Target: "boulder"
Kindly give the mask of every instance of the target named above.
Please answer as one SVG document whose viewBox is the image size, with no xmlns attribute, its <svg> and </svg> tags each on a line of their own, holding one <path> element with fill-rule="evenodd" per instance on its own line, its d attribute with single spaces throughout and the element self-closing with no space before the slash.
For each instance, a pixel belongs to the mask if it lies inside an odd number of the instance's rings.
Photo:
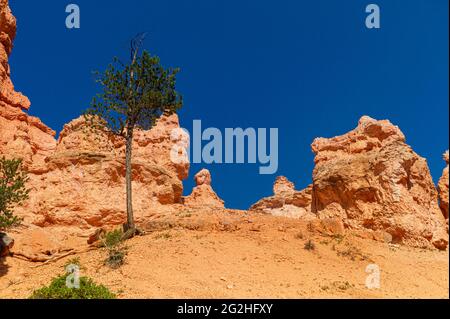
<svg viewBox="0 0 450 319">
<path fill-rule="evenodd" d="M 13 248 L 14 244 L 14 240 L 6 234 L 1 232 L 0 233 L 0 257 L 4 257 L 10 254 L 10 250 Z"/>
</svg>

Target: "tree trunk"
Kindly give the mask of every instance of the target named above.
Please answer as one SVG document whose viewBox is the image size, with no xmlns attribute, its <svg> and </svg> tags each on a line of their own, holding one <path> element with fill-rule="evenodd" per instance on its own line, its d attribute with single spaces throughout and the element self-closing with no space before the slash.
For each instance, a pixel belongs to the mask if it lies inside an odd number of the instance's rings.
<svg viewBox="0 0 450 319">
<path fill-rule="evenodd" d="M 132 157 L 132 150 L 133 132 L 132 128 L 127 131 L 126 146 L 126 191 L 127 213 L 127 223 L 126 232 L 131 231 L 133 234 L 130 234 L 133 236 L 136 229 L 134 221 L 132 201 L 132 167 L 131 163 Z"/>
</svg>

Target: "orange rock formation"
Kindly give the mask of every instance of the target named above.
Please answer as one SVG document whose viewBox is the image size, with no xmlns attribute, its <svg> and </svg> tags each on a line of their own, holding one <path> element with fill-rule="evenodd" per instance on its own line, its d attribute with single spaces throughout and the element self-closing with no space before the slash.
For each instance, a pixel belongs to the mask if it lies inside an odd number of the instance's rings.
<svg viewBox="0 0 450 319">
<path fill-rule="evenodd" d="M 190 195 L 184 198 L 184 203 L 186 206 L 195 207 L 224 208 L 224 201 L 217 196 L 211 185 L 211 174 L 207 169 L 203 169 L 195 175 L 196 186 Z"/>
<path fill-rule="evenodd" d="M 447 165 L 443 171 L 442 176 L 439 181 L 438 186 L 439 195 L 440 207 L 448 223 L 449 211 L 449 152 L 448 150 L 444 153 L 443 157 Z"/>
<path fill-rule="evenodd" d="M 296 191 L 293 184 L 283 177 L 278 178 L 274 186 L 274 196 L 263 199 L 251 207 L 252 212 L 313 220 L 326 226 L 334 232 L 342 232 L 343 227 L 358 230 L 367 230 L 380 233 L 394 242 L 415 246 L 445 249 L 448 243 L 444 214 L 448 219 L 448 165 L 439 184 L 440 210 L 438 203 L 438 193 L 434 185 L 425 159 L 417 155 L 405 142 L 405 138 L 400 129 L 389 122 L 363 117 L 355 130 L 341 136 L 328 139 L 318 137 L 312 145 L 316 164 L 313 174 L 313 185 L 302 191 Z M 11 81 L 8 61 L 16 31 L 16 22 L 9 9 L 7 0 L 0 0 L 0 156 L 22 158 L 30 176 L 30 199 L 16 212 L 24 218 L 24 227 L 30 231 L 27 235 L 22 230 L 16 245 L 21 246 L 21 237 L 44 238 L 50 233 L 60 236 L 58 243 L 69 233 L 85 235 L 98 227 L 122 224 L 125 220 L 124 153 L 124 141 L 105 131 L 95 135 L 89 134 L 82 116 L 67 124 L 56 141 L 55 133 L 38 119 L 27 114 L 30 104 L 26 97 L 15 91 Z M 133 170 L 134 206 L 138 224 L 157 212 L 183 209 L 189 207 L 198 209 L 211 208 L 224 208 L 224 203 L 212 189 L 210 172 L 204 169 L 195 176 L 197 185 L 189 196 L 182 198 L 182 180 L 188 177 L 189 163 L 174 163 L 170 156 L 173 144 L 182 136 L 172 132 L 179 127 L 178 116 L 162 117 L 151 131 L 140 131 L 135 134 L 132 166 Z M 64 232 L 57 233 L 50 230 L 63 227 Z"/>
<path fill-rule="evenodd" d="M 378 121 L 368 117 L 362 117 L 356 129 L 344 135 L 329 139 L 317 138 L 311 146 L 316 155 L 313 176 L 313 211 L 320 218 L 338 217 L 342 219 L 347 227 L 358 229 L 384 230 L 392 235 L 393 242 L 422 247 L 426 247 L 432 244 L 439 249 L 446 249 L 448 242 L 448 236 L 445 230 L 445 220 L 438 206 L 437 193 L 426 160 L 415 153 L 405 142 L 405 137 L 398 127 L 393 125 L 388 121 Z"/>
<path fill-rule="evenodd" d="M 272 215 L 306 219 L 308 220 L 315 219 L 316 215 L 311 212 L 312 190 L 312 186 L 302 191 L 296 191 L 293 183 L 283 176 L 282 177 L 278 177 L 274 184 L 273 189 L 274 195 L 271 197 L 264 198 L 253 205 L 250 209 L 250 211 L 272 214 Z"/>
</svg>

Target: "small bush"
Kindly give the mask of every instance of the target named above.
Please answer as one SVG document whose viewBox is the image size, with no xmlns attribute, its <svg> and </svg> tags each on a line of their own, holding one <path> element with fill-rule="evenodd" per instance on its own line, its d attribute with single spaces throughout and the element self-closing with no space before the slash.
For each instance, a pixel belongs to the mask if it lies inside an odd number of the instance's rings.
<svg viewBox="0 0 450 319">
<path fill-rule="evenodd" d="M 115 247 L 117 248 L 112 248 L 108 250 L 108 257 L 105 261 L 105 264 L 114 269 L 116 269 L 123 265 L 125 262 L 125 258 L 127 254 L 125 247 Z"/>
<path fill-rule="evenodd" d="M 367 256 L 358 248 L 354 246 L 349 244 L 344 250 L 337 250 L 337 255 L 351 259 L 352 261 L 356 261 L 357 259 L 361 261 L 370 260 L 368 261 L 372 260 Z"/>
<path fill-rule="evenodd" d="M 44 287 L 33 292 L 29 299 L 115 299 L 116 295 L 108 290 L 109 289 L 102 285 L 98 285 L 93 282 L 91 278 L 85 277 L 80 277 L 80 288 L 69 288 L 66 284 L 67 274 L 54 278 L 48 287 Z"/>
<path fill-rule="evenodd" d="M 75 265 L 81 268 L 81 264 L 80 259 L 79 257 L 75 257 L 71 259 L 69 259 L 65 264 L 64 266 L 65 270 L 68 266 L 72 265 Z"/>
<path fill-rule="evenodd" d="M 122 241 L 123 231 L 119 229 L 109 232 L 106 233 L 104 240 L 105 247 L 113 247 L 119 245 Z"/>
<path fill-rule="evenodd" d="M 105 264 L 114 269 L 117 269 L 125 263 L 125 258 L 127 254 L 127 247 L 124 245 L 122 240 L 123 236 L 123 232 L 120 230 L 116 230 L 106 233 L 103 243 L 108 253 L 108 256 L 105 261 Z"/>
<path fill-rule="evenodd" d="M 332 283 L 333 287 L 334 287 L 340 290 L 344 291 L 349 289 L 353 287 L 354 286 L 347 281 L 345 282 L 336 281 Z"/>
<path fill-rule="evenodd" d="M 23 202 L 29 198 L 29 189 L 25 188 L 29 179 L 26 172 L 23 169 L 21 159 L 17 159 L 7 160 L 4 156 L 0 160 L 0 230 L 6 230 L 18 226 L 23 220 L 13 214 L 14 208 L 23 204 Z"/>
<path fill-rule="evenodd" d="M 308 240 L 305 244 L 304 249 L 309 250 L 307 251 L 311 251 L 315 250 L 315 245 L 313 241 L 312 240 Z"/>
</svg>

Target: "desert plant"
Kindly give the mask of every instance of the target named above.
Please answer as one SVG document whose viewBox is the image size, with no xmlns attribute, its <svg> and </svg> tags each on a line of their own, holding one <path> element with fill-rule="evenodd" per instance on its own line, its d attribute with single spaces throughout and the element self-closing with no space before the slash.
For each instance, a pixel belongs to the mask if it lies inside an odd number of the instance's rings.
<svg viewBox="0 0 450 319">
<path fill-rule="evenodd" d="M 305 244 L 304 249 L 309 250 L 307 251 L 311 251 L 315 250 L 315 245 L 313 241 L 312 240 L 308 240 Z"/>
<path fill-rule="evenodd" d="M 108 258 L 107 258 L 105 263 L 110 267 L 113 269 L 116 269 L 122 266 L 125 262 L 125 258 L 127 254 L 126 249 L 123 247 L 113 247 L 115 248 L 110 248 L 108 251 Z"/>
<path fill-rule="evenodd" d="M 64 269 L 68 269 L 68 267 L 72 267 L 75 266 L 79 268 L 81 270 L 86 270 L 86 268 L 81 264 L 80 257 L 76 257 L 69 259 L 64 265 Z"/>
<path fill-rule="evenodd" d="M 79 257 L 75 257 L 70 259 L 65 263 L 64 267 L 65 269 L 69 266 L 74 265 L 80 267 L 81 267 L 81 262 Z"/>
<path fill-rule="evenodd" d="M 66 281 L 69 274 L 65 274 L 53 279 L 49 286 L 43 287 L 33 292 L 29 299 L 114 299 L 117 297 L 106 286 L 95 284 L 92 279 L 85 277 L 80 278 L 80 288 L 71 288 L 67 286 Z"/>
<path fill-rule="evenodd" d="M 107 232 L 103 240 L 103 244 L 106 250 L 107 250 L 108 256 L 105 261 L 105 264 L 114 269 L 118 268 L 124 264 L 127 253 L 127 248 L 124 244 L 123 239 L 124 233 L 120 230 L 113 230 L 115 231 Z"/>
<path fill-rule="evenodd" d="M 343 282 L 339 281 L 334 281 L 332 284 L 332 286 L 340 290 L 344 291 L 349 289 L 353 287 L 354 286 L 347 281 Z"/>
<path fill-rule="evenodd" d="M 117 229 L 106 233 L 104 239 L 103 239 L 105 247 L 113 247 L 119 245 L 122 241 L 123 232 L 119 229 Z"/>
<path fill-rule="evenodd" d="M 182 105 L 182 98 L 175 89 L 177 69 L 165 69 L 161 66 L 159 58 L 144 50 L 141 55 L 139 51 L 144 37 L 138 37 L 131 41 L 131 60 L 128 65 L 121 62 L 116 57 L 103 74 L 99 74 L 98 82 L 103 86 L 103 91 L 94 98 L 90 109 L 85 112 L 85 118 L 88 125 L 96 131 L 107 129 L 112 133 L 125 139 L 126 145 L 126 170 L 126 196 L 127 218 L 125 237 L 129 238 L 135 235 L 137 231 L 134 221 L 132 202 L 132 169 L 131 165 L 133 136 L 135 129 L 150 129 L 163 114 L 169 114 L 177 111 Z"/>
<path fill-rule="evenodd" d="M 347 244 L 345 248 L 342 250 L 337 250 L 337 255 L 340 256 L 348 258 L 353 261 L 356 261 L 357 259 L 361 261 L 370 260 L 368 261 L 372 260 L 362 252 L 361 249 L 350 244 Z"/>
<path fill-rule="evenodd" d="M 28 180 L 27 173 L 22 168 L 22 159 L 14 159 L 8 160 L 3 157 L 0 160 L 0 230 L 5 230 L 20 224 L 21 219 L 13 214 L 13 210 L 15 206 L 20 205 L 28 198 L 29 191 L 25 185 Z"/>
</svg>

